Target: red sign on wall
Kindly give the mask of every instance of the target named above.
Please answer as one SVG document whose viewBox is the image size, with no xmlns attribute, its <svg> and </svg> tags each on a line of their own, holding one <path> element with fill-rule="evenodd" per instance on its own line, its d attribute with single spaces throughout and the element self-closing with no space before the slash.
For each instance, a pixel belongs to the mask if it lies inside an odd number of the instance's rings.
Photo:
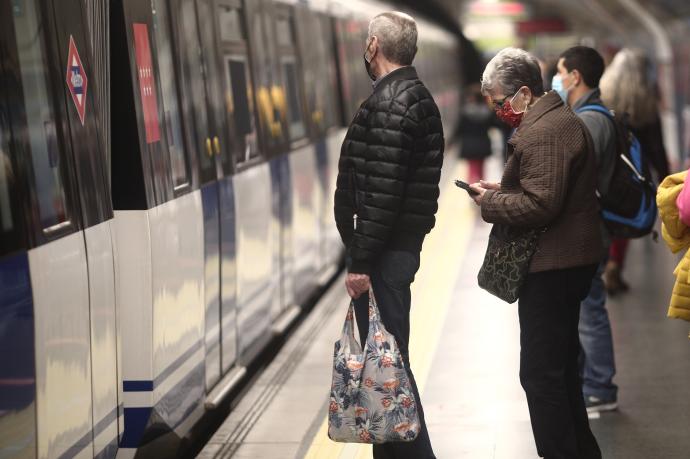
<svg viewBox="0 0 690 459">
<path fill-rule="evenodd" d="M 135 55 L 141 99 L 144 118 L 146 142 L 150 144 L 160 140 L 160 136 L 158 112 L 155 82 L 153 70 L 147 24 L 143 23 L 133 23 Z"/>
<path fill-rule="evenodd" d="M 88 80 L 72 36 L 70 35 L 68 56 L 66 82 L 79 116 L 82 126 L 84 125 L 85 110 L 87 89 Z"/>
</svg>

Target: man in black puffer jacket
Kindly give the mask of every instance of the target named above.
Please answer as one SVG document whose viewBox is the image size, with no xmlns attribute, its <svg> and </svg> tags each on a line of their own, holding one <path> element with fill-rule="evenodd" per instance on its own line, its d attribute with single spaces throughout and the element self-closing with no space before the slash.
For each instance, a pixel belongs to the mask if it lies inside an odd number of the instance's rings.
<svg viewBox="0 0 690 459">
<path fill-rule="evenodd" d="M 346 283 L 347 292 L 355 301 L 355 309 L 361 341 L 365 343 L 368 327 L 368 290 L 373 286 L 382 320 L 388 331 L 395 336 L 414 390 L 421 424 L 418 437 L 410 443 L 391 443 L 374 446 L 374 458 L 411 458 L 422 459 L 435 457 L 431 447 L 414 378 L 409 368 L 409 316 L 411 301 L 410 286 L 419 267 L 420 253 L 424 237 L 434 227 L 444 146 L 442 123 L 437 105 L 411 65 L 416 51 L 417 29 L 413 18 L 403 13 L 390 12 L 377 15 L 370 23 L 364 59 L 367 72 L 374 82 L 374 93 L 363 103 L 352 121 L 342 146 L 335 198 L 335 217 L 338 229 L 347 250 L 348 273 Z"/>
</svg>

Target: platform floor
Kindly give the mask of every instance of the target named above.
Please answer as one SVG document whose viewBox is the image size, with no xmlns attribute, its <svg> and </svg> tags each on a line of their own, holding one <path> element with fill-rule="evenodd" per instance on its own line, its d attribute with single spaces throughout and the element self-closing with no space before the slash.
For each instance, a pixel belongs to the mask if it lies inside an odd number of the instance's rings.
<svg viewBox="0 0 690 459">
<path fill-rule="evenodd" d="M 531 459 L 536 457 L 525 397 L 518 380 L 519 331 L 516 305 L 507 305 L 476 287 L 476 274 L 482 259 L 490 227 L 479 220 L 475 206 L 452 183 L 452 178 L 464 176 L 464 165 L 448 160 L 442 179 L 442 190 L 437 225 L 425 243 L 420 270 L 413 286 L 411 365 L 419 384 L 433 446 L 438 458 L 499 459 Z M 647 240 L 632 242 L 624 275 L 633 288 L 629 293 L 609 300 L 617 361 L 620 410 L 590 420 L 606 459 L 690 459 L 690 341 L 687 337 L 690 324 L 665 318 L 676 260 L 662 244 Z M 240 402 L 198 457 L 203 458 L 277 458 L 343 459 L 372 457 L 370 446 L 333 443 L 326 436 L 326 418 L 334 341 L 338 338 L 348 303 L 341 275 Z"/>
</svg>

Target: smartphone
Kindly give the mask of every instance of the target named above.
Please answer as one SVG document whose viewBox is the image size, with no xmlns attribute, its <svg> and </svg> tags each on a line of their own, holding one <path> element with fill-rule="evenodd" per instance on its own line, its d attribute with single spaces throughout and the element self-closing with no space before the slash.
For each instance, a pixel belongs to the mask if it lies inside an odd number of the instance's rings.
<svg viewBox="0 0 690 459">
<path fill-rule="evenodd" d="M 478 195 L 479 193 L 470 188 L 469 184 L 463 181 L 459 180 L 455 180 L 455 185 L 465 190 L 471 197 Z"/>
</svg>

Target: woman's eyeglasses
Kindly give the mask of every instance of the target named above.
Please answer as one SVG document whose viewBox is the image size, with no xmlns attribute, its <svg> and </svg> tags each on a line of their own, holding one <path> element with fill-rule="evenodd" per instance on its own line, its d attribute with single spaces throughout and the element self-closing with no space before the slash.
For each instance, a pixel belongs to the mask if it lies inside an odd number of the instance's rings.
<svg viewBox="0 0 690 459">
<path fill-rule="evenodd" d="M 494 99 L 490 97 L 488 97 L 488 101 L 490 104 L 494 109 L 494 110 L 502 108 L 509 96 L 510 95 L 506 96 L 501 100 L 499 101 L 492 100 Z"/>
</svg>

